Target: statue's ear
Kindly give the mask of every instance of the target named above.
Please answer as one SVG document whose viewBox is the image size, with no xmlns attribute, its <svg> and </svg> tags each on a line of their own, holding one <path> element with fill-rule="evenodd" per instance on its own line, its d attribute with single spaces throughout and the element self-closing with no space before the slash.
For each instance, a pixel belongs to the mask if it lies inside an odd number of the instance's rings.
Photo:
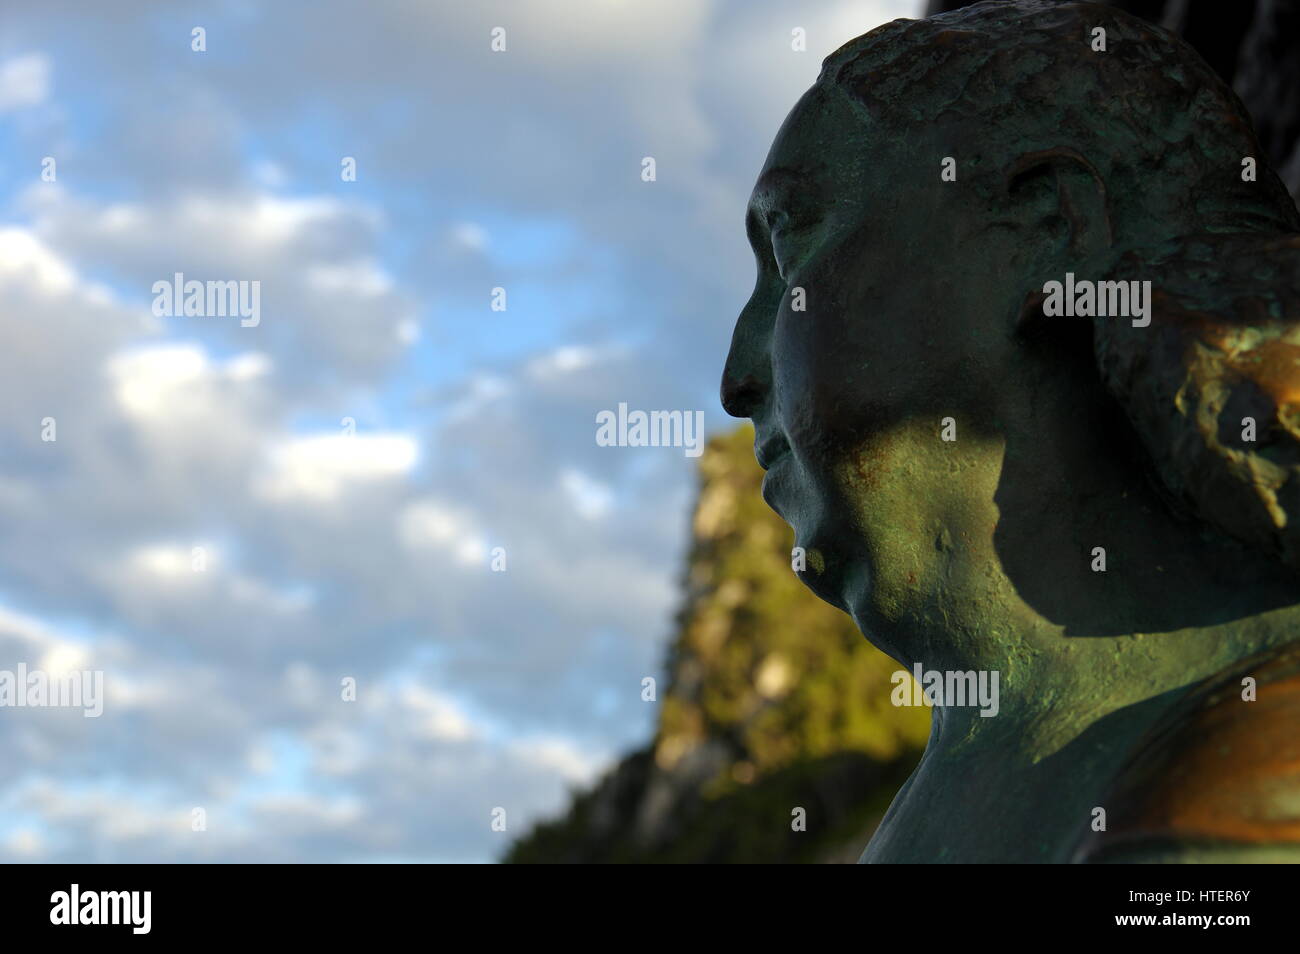
<svg viewBox="0 0 1300 954">
<path fill-rule="evenodd" d="M 1018 205 L 1025 205 L 1035 224 L 1053 234 L 1065 233 L 1068 255 L 1084 259 L 1110 248 L 1113 240 L 1105 183 L 1097 169 L 1083 155 L 1072 149 L 1060 146 L 1020 155 L 1007 170 L 1005 182 L 1008 199 Z"/>
</svg>

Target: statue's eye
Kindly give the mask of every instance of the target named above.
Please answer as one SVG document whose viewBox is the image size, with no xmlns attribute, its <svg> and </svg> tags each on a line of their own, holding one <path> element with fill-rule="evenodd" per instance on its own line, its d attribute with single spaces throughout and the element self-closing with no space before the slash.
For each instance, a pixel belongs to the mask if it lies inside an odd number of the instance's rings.
<svg viewBox="0 0 1300 954">
<path fill-rule="evenodd" d="M 770 231 L 772 253 L 779 272 L 784 280 L 788 275 L 788 270 L 798 262 L 799 254 L 805 243 L 801 241 L 809 230 L 809 225 L 794 222 L 785 215 L 780 220 L 774 223 Z"/>
<path fill-rule="evenodd" d="M 778 272 L 783 279 L 786 277 L 789 260 L 788 242 L 782 240 L 784 229 L 777 228 L 771 232 L 771 243 L 773 259 L 777 267 Z"/>
</svg>

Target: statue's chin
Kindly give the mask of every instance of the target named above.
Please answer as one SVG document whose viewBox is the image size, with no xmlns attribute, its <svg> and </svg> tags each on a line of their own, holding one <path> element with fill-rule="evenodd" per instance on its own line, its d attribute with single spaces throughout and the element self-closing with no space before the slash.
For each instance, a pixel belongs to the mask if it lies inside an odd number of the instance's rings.
<svg viewBox="0 0 1300 954">
<path fill-rule="evenodd" d="M 829 554 L 824 547 L 813 544 L 796 543 L 804 552 L 803 556 L 806 566 L 795 571 L 800 580 L 819 598 L 837 608 L 850 613 L 847 588 L 852 572 L 844 562 Z M 796 530 L 796 541 L 800 539 Z"/>
</svg>

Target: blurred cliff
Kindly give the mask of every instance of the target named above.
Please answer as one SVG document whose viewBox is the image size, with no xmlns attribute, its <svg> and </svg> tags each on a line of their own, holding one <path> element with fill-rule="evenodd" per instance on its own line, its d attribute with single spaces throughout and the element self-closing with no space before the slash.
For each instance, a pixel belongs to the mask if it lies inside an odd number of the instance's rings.
<svg viewBox="0 0 1300 954">
<path fill-rule="evenodd" d="M 566 815 L 537 827 L 512 846 L 504 860 L 518 862 L 854 862 L 923 748 L 929 727 L 929 709 L 893 707 L 890 676 L 899 666 L 869 645 L 846 615 L 812 597 L 791 571 L 792 532 L 760 499 L 761 471 L 753 458 L 751 426 L 711 441 L 700 459 L 700 487 L 693 518 L 693 539 L 683 580 L 684 599 L 658 700 L 659 720 L 652 742 L 620 761 L 593 790 L 576 794 Z M 792 829 L 794 809 L 805 809 L 806 831 Z"/>
</svg>

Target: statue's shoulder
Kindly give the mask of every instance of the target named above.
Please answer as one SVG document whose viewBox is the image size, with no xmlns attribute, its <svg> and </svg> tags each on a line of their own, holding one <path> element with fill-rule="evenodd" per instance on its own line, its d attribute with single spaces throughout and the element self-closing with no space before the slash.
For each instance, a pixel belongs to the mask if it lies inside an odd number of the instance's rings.
<svg viewBox="0 0 1300 954">
<path fill-rule="evenodd" d="M 1254 655 L 1197 684 L 1140 740 L 1117 773 L 1099 807 L 1105 810 L 1105 831 L 1089 832 L 1074 856 L 1077 861 L 1300 861 L 1300 642 L 1294 642 Z"/>
</svg>

